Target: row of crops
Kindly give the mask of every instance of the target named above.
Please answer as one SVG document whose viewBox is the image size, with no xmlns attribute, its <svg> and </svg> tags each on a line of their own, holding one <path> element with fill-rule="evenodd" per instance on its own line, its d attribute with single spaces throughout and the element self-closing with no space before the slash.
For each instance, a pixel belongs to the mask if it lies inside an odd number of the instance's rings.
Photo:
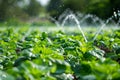
<svg viewBox="0 0 120 80">
<path fill-rule="evenodd" d="M 86 43 L 80 32 L 64 32 L 60 31 L 46 32 L 42 32 L 36 29 L 29 31 L 29 29 L 24 28 L 14 29 L 10 28 L 6 29 L 0 30 L 0 80 L 111 80 L 111 79 L 115 80 L 119 80 L 120 78 L 120 31 L 118 28 L 117 30 L 103 31 L 97 36 L 96 40 L 92 41 L 94 34 L 91 30 L 85 33 L 87 36 L 88 42 Z"/>
</svg>

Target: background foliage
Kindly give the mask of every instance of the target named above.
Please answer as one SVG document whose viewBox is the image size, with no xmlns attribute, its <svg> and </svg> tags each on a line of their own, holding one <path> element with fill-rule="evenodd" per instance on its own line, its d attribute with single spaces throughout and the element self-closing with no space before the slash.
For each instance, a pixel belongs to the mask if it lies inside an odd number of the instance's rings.
<svg viewBox="0 0 120 80">
<path fill-rule="evenodd" d="M 119 6 L 120 1 L 118 0 L 112 1 L 114 0 L 58 0 L 61 1 L 61 5 L 63 5 L 61 9 L 61 6 L 57 6 L 57 8 L 56 9 L 51 7 L 51 12 L 54 11 L 55 11 L 57 12 L 58 8 L 63 10 L 62 11 L 68 8 L 74 11 L 78 11 L 84 13 L 89 13 L 94 14 L 104 19 L 108 18 L 109 17 L 113 14 L 113 11 L 116 11 L 120 9 L 120 4 Z M 50 3 L 52 3 L 56 2 L 56 0 L 51 0 Z M 49 3 L 48 7 L 52 5 L 54 6 L 56 5 L 50 4 Z M 50 14 L 53 15 L 53 13 Z M 55 15 L 57 15 L 56 13 Z"/>
<path fill-rule="evenodd" d="M 86 14 L 89 13 L 94 14 L 98 16 L 103 19 L 106 19 L 112 15 L 113 15 L 113 12 L 119 10 L 120 8 L 120 0 L 50 0 L 48 4 L 49 5 L 43 6 L 41 6 L 40 2 L 37 0 L 0 0 L 0 21 L 5 21 L 9 19 L 25 19 L 31 17 L 37 17 L 44 14 L 45 15 L 49 15 L 55 18 L 59 18 L 57 17 L 64 11 L 69 8 L 70 9 L 73 11 L 76 11 L 81 12 Z"/>
</svg>

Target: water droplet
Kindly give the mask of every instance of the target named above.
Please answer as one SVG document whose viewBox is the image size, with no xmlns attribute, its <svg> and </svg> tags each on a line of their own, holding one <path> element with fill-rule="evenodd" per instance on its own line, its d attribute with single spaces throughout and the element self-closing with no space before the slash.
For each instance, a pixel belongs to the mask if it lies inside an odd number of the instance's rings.
<svg viewBox="0 0 120 80">
<path fill-rule="evenodd" d="M 120 16 L 120 11 L 118 9 L 118 16 Z"/>
<path fill-rule="evenodd" d="M 117 18 L 117 14 L 118 13 L 114 12 L 114 17 Z"/>
</svg>

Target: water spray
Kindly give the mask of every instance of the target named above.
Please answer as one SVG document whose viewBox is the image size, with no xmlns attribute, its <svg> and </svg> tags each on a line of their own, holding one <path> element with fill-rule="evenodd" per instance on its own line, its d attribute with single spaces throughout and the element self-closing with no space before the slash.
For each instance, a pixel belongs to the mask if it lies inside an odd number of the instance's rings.
<svg viewBox="0 0 120 80">
<path fill-rule="evenodd" d="M 78 20 L 75 16 L 74 14 L 71 14 L 67 16 L 66 17 L 63 21 L 61 26 L 64 27 L 65 24 L 68 19 L 71 18 L 76 22 L 77 26 L 81 33 L 85 41 L 85 42 L 89 42 L 88 41 L 82 29 Z"/>
</svg>

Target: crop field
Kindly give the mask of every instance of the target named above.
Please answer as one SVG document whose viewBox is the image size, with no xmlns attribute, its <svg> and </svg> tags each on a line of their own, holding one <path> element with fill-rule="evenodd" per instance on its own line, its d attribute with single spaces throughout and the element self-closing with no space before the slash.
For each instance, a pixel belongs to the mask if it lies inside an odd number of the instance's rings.
<svg viewBox="0 0 120 80">
<path fill-rule="evenodd" d="M 84 31 L 86 37 L 88 41 L 86 42 L 82 35 L 80 31 L 75 30 L 72 28 L 68 30 L 67 28 L 63 30 L 62 29 L 58 30 L 57 28 L 50 28 L 50 26 L 48 31 L 46 28 L 37 28 L 31 27 L 33 28 L 6 28 L 0 29 L 0 80 L 120 80 L 120 29 L 106 29 L 102 30 L 94 40 L 93 39 L 95 35 L 95 31 L 91 29 L 91 30 L 86 29 L 86 31 Z"/>
</svg>

